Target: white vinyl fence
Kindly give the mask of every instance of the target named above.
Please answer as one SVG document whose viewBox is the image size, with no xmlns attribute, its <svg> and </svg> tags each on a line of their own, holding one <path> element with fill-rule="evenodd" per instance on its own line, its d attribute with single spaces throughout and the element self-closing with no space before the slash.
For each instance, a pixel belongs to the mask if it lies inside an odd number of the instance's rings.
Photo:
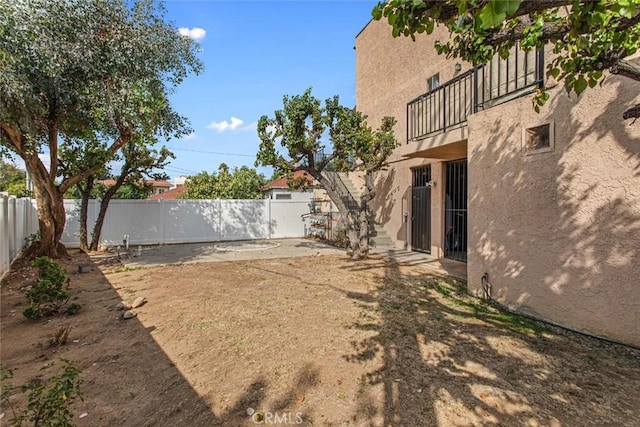
<svg viewBox="0 0 640 427">
<path fill-rule="evenodd" d="M 122 245 L 124 236 L 128 235 L 130 245 L 161 244 L 300 237 L 305 237 L 305 223 L 301 215 L 309 213 L 309 201 L 299 201 L 263 199 L 259 200 L 112 200 L 109 205 L 102 230 L 100 245 Z M 65 200 L 67 219 L 62 241 L 67 247 L 79 247 L 79 222 L 80 200 Z M 88 230 L 89 238 L 99 211 L 99 201 L 91 200 L 88 212 Z"/>
<path fill-rule="evenodd" d="M 6 193 L 0 193 L 0 278 L 9 270 L 10 264 L 18 255 L 27 237 L 38 232 L 38 227 L 37 212 L 35 206 L 35 200 L 24 198 L 17 198 Z"/>
<path fill-rule="evenodd" d="M 111 200 L 102 229 L 100 242 L 103 246 L 123 244 L 124 235 L 128 236 L 130 245 L 164 244 L 240 240 L 305 237 L 306 233 L 306 224 L 301 216 L 309 213 L 309 200 L 301 201 L 261 199 L 257 200 Z M 35 200 L 10 196 L 0 192 L 0 278 L 8 271 L 10 264 L 17 256 L 28 236 L 38 232 L 38 222 Z M 62 241 L 67 247 L 79 247 L 79 222 L 80 200 L 65 200 L 66 223 Z M 89 238 L 99 211 L 99 202 L 91 199 L 88 212 L 88 230 Z"/>
</svg>

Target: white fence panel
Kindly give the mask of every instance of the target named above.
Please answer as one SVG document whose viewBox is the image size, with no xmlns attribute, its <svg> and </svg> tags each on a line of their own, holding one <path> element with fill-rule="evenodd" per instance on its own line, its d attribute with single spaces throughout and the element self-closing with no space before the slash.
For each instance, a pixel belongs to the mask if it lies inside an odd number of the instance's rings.
<svg viewBox="0 0 640 427">
<path fill-rule="evenodd" d="M 163 212 L 164 216 L 164 243 L 210 242 L 222 240 L 220 225 L 221 208 L 219 200 L 164 200 Z"/>
<path fill-rule="evenodd" d="M 305 236 L 305 223 L 301 215 L 308 214 L 310 209 L 309 205 L 309 201 L 293 201 L 271 200 L 270 210 L 271 214 L 271 238 L 284 238 L 301 237 Z"/>
<path fill-rule="evenodd" d="M 158 244 L 301 237 L 305 237 L 305 223 L 302 219 L 302 215 L 309 212 L 309 201 L 276 200 L 263 199 L 255 200 L 112 200 L 106 214 L 101 237 L 101 245 L 122 245 L 124 236 L 128 234 L 130 244 Z M 11 262 L 18 254 L 28 236 L 38 231 L 38 222 L 35 201 L 31 199 L 20 199 L 0 193 L 0 275 L 7 272 Z M 80 200 L 65 200 L 66 222 L 62 242 L 69 247 L 79 247 L 79 230 Z M 88 209 L 88 228 L 89 240 L 99 211 L 99 201 L 91 200 Z"/>
<path fill-rule="evenodd" d="M 112 200 L 107 211 L 100 240 L 101 245 L 122 245 L 124 236 L 128 234 L 130 244 L 163 244 L 301 237 L 305 237 L 305 224 L 301 216 L 309 211 L 309 201 L 298 201 L 261 199 L 252 200 Z M 79 228 L 80 200 L 65 200 L 65 209 L 67 213 L 67 220 L 62 240 L 67 247 L 79 247 Z M 88 211 L 88 227 L 89 239 L 99 210 L 99 202 L 91 199 Z"/>
<path fill-rule="evenodd" d="M 2 194 L 0 197 L 0 277 L 4 275 L 9 269 L 12 259 L 10 255 L 10 226 L 8 212 L 8 196 Z"/>
<path fill-rule="evenodd" d="M 29 213 L 31 204 L 29 199 L 22 198 L 20 199 L 16 199 L 16 236 L 15 240 L 18 247 L 16 253 L 22 248 L 26 239 L 30 233 L 30 229 L 27 227 L 30 223 Z"/>
<path fill-rule="evenodd" d="M 69 247 L 79 247 L 79 228 L 80 206 L 80 200 L 64 200 L 64 205 L 66 216 L 65 227 L 61 239 L 62 243 Z"/>
<path fill-rule="evenodd" d="M 111 245 L 115 245 L 122 244 L 124 235 L 128 235 L 130 244 L 163 244 L 163 219 L 162 204 L 158 201 L 136 200 L 112 200 L 109 205 L 103 226 L 100 240 L 102 244 Z"/>
<path fill-rule="evenodd" d="M 17 231 L 16 198 L 14 197 L 9 197 L 8 202 L 8 207 L 9 233 L 9 249 L 10 259 L 12 260 L 16 258 L 18 251 L 17 238 Z"/>
<path fill-rule="evenodd" d="M 269 219 L 269 200 L 262 199 L 260 200 L 221 200 L 221 210 L 222 214 L 221 223 L 222 240 L 235 240 L 268 239 L 269 237 L 271 225 Z"/>
<path fill-rule="evenodd" d="M 0 196 L 0 278 L 9 270 L 10 264 L 19 254 L 27 238 L 32 234 L 36 233 L 38 229 L 37 214 L 33 201 L 29 199 L 18 199 L 3 192 Z"/>
</svg>

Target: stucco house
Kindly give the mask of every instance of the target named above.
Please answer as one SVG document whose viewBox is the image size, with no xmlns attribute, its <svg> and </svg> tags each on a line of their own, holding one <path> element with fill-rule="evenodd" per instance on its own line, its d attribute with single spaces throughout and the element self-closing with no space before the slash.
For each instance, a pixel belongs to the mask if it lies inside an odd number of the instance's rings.
<svg viewBox="0 0 640 427">
<path fill-rule="evenodd" d="M 293 178 L 297 179 L 306 177 L 310 187 L 306 190 L 291 190 L 288 185 L 288 177 L 281 177 L 266 184 L 260 189 L 264 198 L 278 200 L 301 200 L 310 201 L 313 197 L 313 178 L 304 171 L 302 170 L 297 170 L 293 172 Z"/>
<path fill-rule="evenodd" d="M 608 74 L 602 86 L 586 90 L 580 97 L 567 94 L 561 84 L 545 77 L 545 65 L 553 53 L 549 49 L 526 52 L 515 49 L 507 60 L 497 58 L 480 68 L 436 54 L 432 41 L 449 37 L 444 28 L 437 28 L 432 35 L 419 34 L 415 42 L 408 38 L 393 38 L 388 22 L 372 21 L 356 36 L 356 104 L 374 127 L 385 115 L 397 118 L 396 137 L 400 144 L 392 156 L 389 169 L 376 175 L 377 195 L 373 207 L 376 218 L 397 249 L 426 252 L 435 258 L 448 258 L 466 264 L 469 293 L 489 296 L 514 310 L 573 329 L 640 346 L 640 124 L 622 120 L 623 111 L 640 102 L 639 84 L 623 77 Z M 539 114 L 534 111 L 531 98 L 539 86 L 546 85 L 551 97 Z"/>
</svg>

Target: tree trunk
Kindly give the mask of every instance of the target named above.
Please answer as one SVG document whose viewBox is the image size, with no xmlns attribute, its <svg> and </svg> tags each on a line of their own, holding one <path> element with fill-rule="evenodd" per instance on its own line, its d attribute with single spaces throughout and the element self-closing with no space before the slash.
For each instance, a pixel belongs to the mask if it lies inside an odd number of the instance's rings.
<svg viewBox="0 0 640 427">
<path fill-rule="evenodd" d="M 91 175 L 85 179 L 85 186 L 78 185 L 77 188 L 80 190 L 82 197 L 80 213 L 80 246 L 81 250 L 85 251 L 89 251 L 88 238 L 87 228 L 88 212 L 88 206 L 90 198 L 94 183 L 94 175 Z"/>
<path fill-rule="evenodd" d="M 365 257 L 363 253 L 361 248 L 360 243 L 359 233 L 355 226 L 355 218 L 348 218 L 349 225 L 347 231 L 347 238 L 348 236 L 351 252 L 351 260 L 359 260 Z"/>
<path fill-rule="evenodd" d="M 126 164 L 122 167 L 122 172 L 112 187 L 108 188 L 100 202 L 100 208 L 99 213 L 93 228 L 91 245 L 90 246 L 90 250 L 97 252 L 104 221 L 110 201 L 117 191 L 124 183 L 130 171 L 128 165 Z"/>
<path fill-rule="evenodd" d="M 39 255 L 43 255 L 53 258 L 59 258 L 67 255 L 66 249 L 60 240 L 63 233 L 66 219 L 63 197 L 53 180 L 51 180 L 48 173 L 35 154 L 26 156 L 25 165 L 30 175 L 34 190 L 34 196 L 36 200 L 39 225 L 40 240 L 41 242 Z"/>
<path fill-rule="evenodd" d="M 109 201 L 105 203 L 105 199 L 102 199 L 100 203 L 100 208 L 99 213 L 93 228 L 92 234 L 92 238 L 91 243 L 89 249 L 92 251 L 97 251 L 101 235 L 101 231 L 108 207 Z"/>
<path fill-rule="evenodd" d="M 351 258 L 354 260 L 359 260 L 368 256 L 368 246 L 366 242 L 367 238 L 368 229 L 364 229 L 365 235 L 365 242 L 363 246 L 362 239 L 361 216 L 360 212 L 353 212 L 348 209 L 337 190 L 334 189 L 330 181 L 322 174 L 313 170 L 306 171 L 315 178 L 325 190 L 330 198 L 337 208 L 341 215 L 341 221 L 345 229 L 346 235 L 349 241 L 349 245 L 351 252 Z"/>
<path fill-rule="evenodd" d="M 365 254 L 368 255 L 369 251 L 369 228 L 371 219 L 369 204 L 375 196 L 375 189 L 373 177 L 373 172 L 367 171 L 364 176 L 365 180 L 365 190 L 361 197 L 360 204 L 360 236 L 361 246 Z"/>
<path fill-rule="evenodd" d="M 362 210 L 358 213 L 359 219 L 359 237 L 358 235 L 359 242 L 359 246 L 363 257 L 367 257 L 369 253 L 369 218 L 368 211 Z"/>
</svg>

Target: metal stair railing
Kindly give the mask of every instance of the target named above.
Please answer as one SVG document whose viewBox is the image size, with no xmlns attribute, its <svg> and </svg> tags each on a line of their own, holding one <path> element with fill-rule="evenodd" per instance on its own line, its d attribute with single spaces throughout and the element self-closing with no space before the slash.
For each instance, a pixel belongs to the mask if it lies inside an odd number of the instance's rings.
<svg viewBox="0 0 640 427">
<path fill-rule="evenodd" d="M 350 212 L 358 211 L 360 207 L 358 202 L 349 190 L 344 182 L 337 172 L 332 167 L 331 162 L 324 168 L 323 173 L 330 182 L 333 190 L 337 192 L 340 198 Z M 324 150 L 319 150 L 314 156 L 314 160 L 317 164 L 323 161 L 331 154 L 325 154 Z"/>
<path fill-rule="evenodd" d="M 338 194 L 343 203 L 344 203 L 349 211 L 359 211 L 359 204 L 356 200 L 352 193 L 349 191 L 344 182 L 337 172 L 333 171 L 326 170 L 323 171 L 327 178 L 331 183 L 332 187 Z"/>
</svg>

